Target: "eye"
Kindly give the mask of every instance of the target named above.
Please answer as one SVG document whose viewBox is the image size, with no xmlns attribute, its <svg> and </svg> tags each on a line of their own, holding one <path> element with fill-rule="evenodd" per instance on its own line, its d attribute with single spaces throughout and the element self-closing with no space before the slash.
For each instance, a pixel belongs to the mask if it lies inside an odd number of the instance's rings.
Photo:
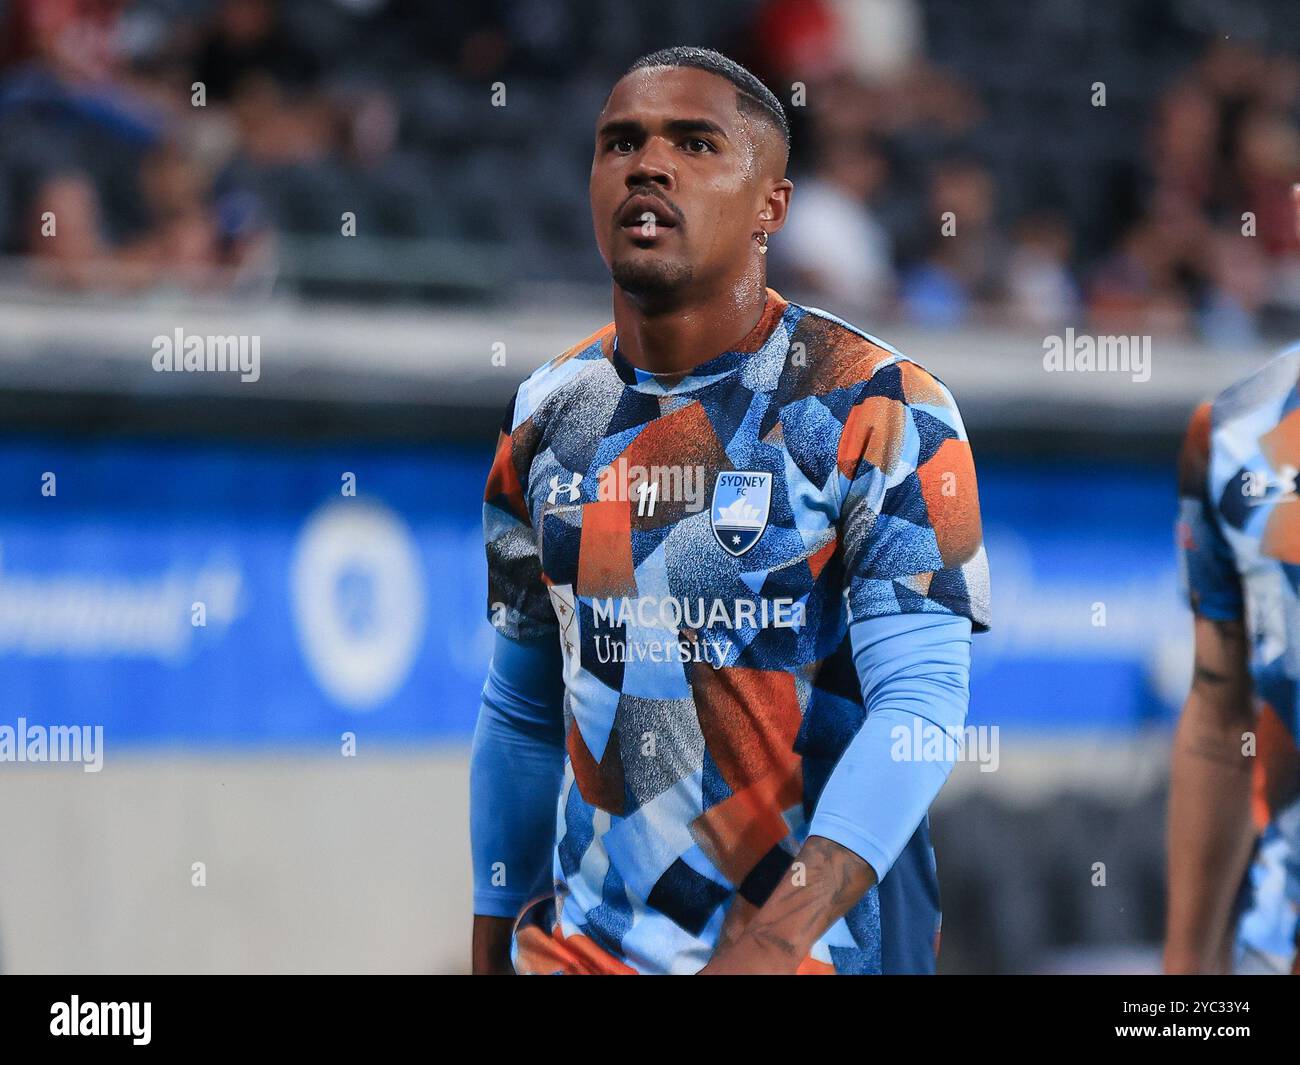
<svg viewBox="0 0 1300 1065">
<path fill-rule="evenodd" d="M 635 150 L 635 145 L 632 138 L 625 136 L 609 140 L 607 145 L 607 149 L 619 152 L 629 152 Z"/>
<path fill-rule="evenodd" d="M 703 154 L 715 151 L 714 146 L 708 141 L 701 138 L 689 138 L 684 142 L 689 153 L 694 154 Z"/>
</svg>

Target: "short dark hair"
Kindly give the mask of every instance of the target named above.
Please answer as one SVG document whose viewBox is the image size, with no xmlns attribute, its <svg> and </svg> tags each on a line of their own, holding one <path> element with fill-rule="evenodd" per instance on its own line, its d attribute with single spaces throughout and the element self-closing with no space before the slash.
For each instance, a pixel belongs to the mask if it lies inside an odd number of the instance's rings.
<svg viewBox="0 0 1300 1065">
<path fill-rule="evenodd" d="M 739 92 L 738 107 L 743 113 L 756 114 L 772 123 L 780 133 L 788 153 L 790 146 L 790 130 L 785 110 L 780 101 L 764 83 L 745 67 L 715 50 L 691 46 L 675 46 L 645 55 L 635 61 L 625 72 L 624 76 L 639 70 L 655 67 L 687 67 L 704 70 L 724 78 L 731 82 Z"/>
</svg>

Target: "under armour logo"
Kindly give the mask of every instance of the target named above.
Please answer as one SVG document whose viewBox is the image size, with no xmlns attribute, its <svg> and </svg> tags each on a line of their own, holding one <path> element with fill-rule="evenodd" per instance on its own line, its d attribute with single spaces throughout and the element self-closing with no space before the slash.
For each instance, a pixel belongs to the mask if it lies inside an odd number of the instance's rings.
<svg viewBox="0 0 1300 1065">
<path fill-rule="evenodd" d="M 562 491 L 566 497 L 564 503 L 574 503 L 578 497 L 578 488 L 584 476 L 580 473 L 574 473 L 569 484 L 562 483 L 558 475 L 553 476 L 550 480 L 551 490 L 548 495 L 547 502 L 552 505 L 556 504 L 559 495 Z"/>
</svg>

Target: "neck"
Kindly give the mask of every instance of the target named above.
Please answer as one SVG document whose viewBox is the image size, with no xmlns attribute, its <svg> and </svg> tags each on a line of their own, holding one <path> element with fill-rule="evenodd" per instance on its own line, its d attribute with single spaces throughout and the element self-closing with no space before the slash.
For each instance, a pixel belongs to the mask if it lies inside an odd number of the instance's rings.
<svg viewBox="0 0 1300 1065">
<path fill-rule="evenodd" d="M 765 279 L 760 275 L 734 282 L 718 293 L 673 302 L 670 306 L 646 306 L 615 285 L 613 291 L 614 319 L 619 351 L 633 366 L 654 373 L 684 373 L 726 351 L 733 350 L 758 324 L 766 305 Z"/>
</svg>

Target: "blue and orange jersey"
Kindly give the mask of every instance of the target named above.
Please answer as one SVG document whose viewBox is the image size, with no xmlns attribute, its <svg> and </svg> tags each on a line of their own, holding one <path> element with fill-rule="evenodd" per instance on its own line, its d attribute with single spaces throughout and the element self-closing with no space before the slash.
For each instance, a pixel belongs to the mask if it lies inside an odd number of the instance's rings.
<svg viewBox="0 0 1300 1065">
<path fill-rule="evenodd" d="M 1193 413 L 1180 458 L 1180 508 L 1177 537 L 1186 596 L 1196 614 L 1212 620 L 1242 620 L 1246 627 L 1257 717 L 1252 813 L 1260 835 L 1243 890 L 1237 944 L 1264 956 L 1280 971 L 1296 970 L 1300 907 L 1300 751 L 1297 747 L 1300 701 L 1300 505 L 1296 484 L 1300 461 L 1300 346 L 1288 350 Z"/>
<path fill-rule="evenodd" d="M 989 585 L 972 451 L 952 395 L 938 379 L 894 349 L 824 311 L 789 303 L 769 289 L 763 316 L 742 343 L 682 374 L 649 374 L 623 358 L 612 323 L 542 366 L 519 387 L 504 421 L 486 492 L 484 522 L 489 574 L 488 617 L 503 636 L 560 640 L 564 657 L 566 761 L 556 820 L 553 898 L 518 924 L 515 962 L 520 971 L 695 972 L 707 962 L 732 909 L 761 906 L 796 858 L 828 776 L 866 716 L 848 634 L 851 620 L 921 611 L 965 616 L 978 632 L 989 623 Z M 939 927 L 937 883 L 926 818 L 886 876 L 817 942 L 801 972 L 932 972 Z"/>
</svg>

